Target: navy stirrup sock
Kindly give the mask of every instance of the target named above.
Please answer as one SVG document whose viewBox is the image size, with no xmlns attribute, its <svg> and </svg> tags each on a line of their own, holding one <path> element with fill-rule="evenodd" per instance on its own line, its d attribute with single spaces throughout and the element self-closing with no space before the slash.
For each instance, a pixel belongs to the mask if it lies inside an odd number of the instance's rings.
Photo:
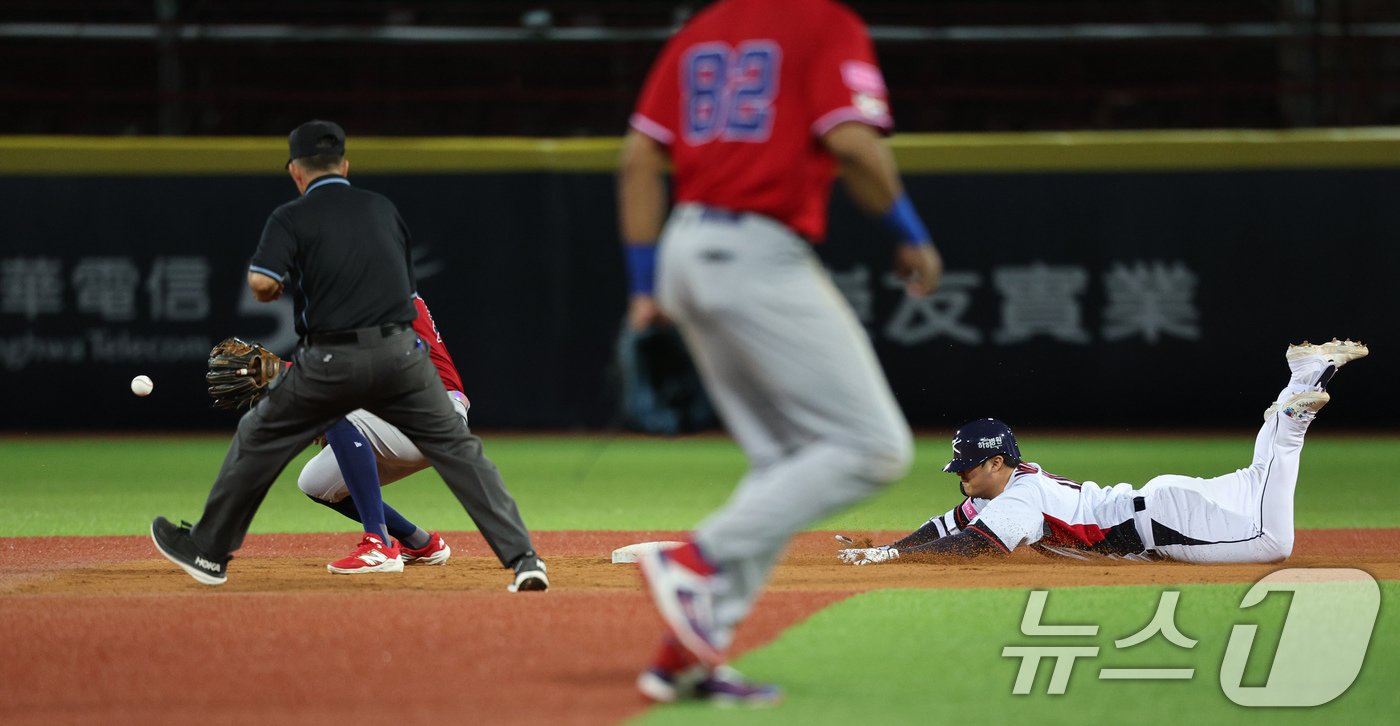
<svg viewBox="0 0 1400 726">
<path fill-rule="evenodd" d="M 340 470 L 366 533 L 373 534 L 385 539 L 384 543 L 388 545 L 388 534 L 375 454 L 367 439 L 347 419 L 341 419 L 329 428 L 325 433 L 328 444 L 333 450 Z"/>
<path fill-rule="evenodd" d="M 386 525 L 389 535 L 409 547 L 417 549 L 427 545 L 429 541 L 428 535 L 387 504 L 383 504 Z M 352 498 L 348 496 L 334 503 L 309 495 L 310 499 L 331 509 L 356 522 L 361 521 L 358 510 Z"/>
</svg>

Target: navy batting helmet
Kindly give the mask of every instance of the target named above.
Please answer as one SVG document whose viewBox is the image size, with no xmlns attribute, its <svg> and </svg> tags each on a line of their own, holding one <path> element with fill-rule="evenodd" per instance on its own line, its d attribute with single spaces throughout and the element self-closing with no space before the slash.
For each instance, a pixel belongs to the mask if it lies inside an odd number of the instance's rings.
<svg viewBox="0 0 1400 726">
<path fill-rule="evenodd" d="M 961 472 L 979 465 L 994 456 L 1001 455 L 1014 463 L 1021 461 L 1021 456 L 1015 436 L 1006 424 L 996 419 L 986 418 L 967 423 L 958 429 L 952 441 L 953 457 L 944 467 L 945 472 Z"/>
</svg>

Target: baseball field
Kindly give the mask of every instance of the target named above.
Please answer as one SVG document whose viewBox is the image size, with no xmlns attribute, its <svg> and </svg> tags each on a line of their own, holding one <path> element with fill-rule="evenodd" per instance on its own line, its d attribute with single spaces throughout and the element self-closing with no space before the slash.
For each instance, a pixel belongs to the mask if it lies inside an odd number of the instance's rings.
<svg viewBox="0 0 1400 726">
<path fill-rule="evenodd" d="M 1400 512 L 1400 436 L 1337 432 L 1320 419 L 1303 452 L 1297 499 L 1298 537 L 1293 559 L 1282 565 L 1193 565 L 1062 561 L 1020 552 L 1008 560 L 950 567 L 901 563 L 859 568 L 838 564 L 833 532 L 893 539 L 959 501 L 955 478 L 937 471 L 947 456 L 944 436 L 921 436 L 914 471 L 881 496 L 799 535 L 739 637 L 735 665 L 752 677 L 784 685 L 788 700 L 772 710 L 723 710 L 699 704 L 648 708 L 633 691 L 632 680 L 650 656 L 661 628 L 632 565 L 610 564 L 611 550 L 633 542 L 675 538 L 725 499 L 744 467 L 741 453 L 722 436 L 687 438 L 484 436 L 550 566 L 551 591 L 507 594 L 508 578 L 434 472 L 419 473 L 386 489 L 385 500 L 422 525 L 443 532 L 455 554 L 445 567 L 409 568 L 402 574 L 331 576 L 324 564 L 349 552 L 360 528 L 299 494 L 294 477 L 311 452 L 300 455 L 272 488 L 223 587 L 203 587 L 157 555 L 146 533 L 152 516 L 196 520 L 228 443 L 228 436 L 0 437 L 0 442 L 0 712 L 3 724 L 251 723 L 876 724 L 945 722 L 1194 724 L 1393 723 L 1400 706 Z M 1035 432 L 1018 432 L 1026 458 L 1073 479 L 1141 483 L 1158 473 L 1217 476 L 1248 463 L 1253 431 L 1187 436 Z M 1305 611 L 1304 592 L 1281 592 L 1242 608 L 1253 583 L 1283 568 L 1360 570 L 1379 583 L 1379 613 L 1360 654 L 1326 649 L 1367 630 L 1364 606 Z M 1314 707 L 1238 706 L 1241 691 L 1264 693 L 1269 704 L 1347 674 L 1347 656 L 1361 657 L 1359 672 L 1340 695 Z M 1074 649 L 1075 658 L 1047 658 L 1023 678 L 1021 649 Z M 1094 626 L 1091 633 L 1026 634 L 1026 626 Z M 1239 627 L 1258 626 L 1244 661 L 1234 656 Z M 1037 619 L 1025 617 L 1036 591 L 1049 591 Z"/>
</svg>

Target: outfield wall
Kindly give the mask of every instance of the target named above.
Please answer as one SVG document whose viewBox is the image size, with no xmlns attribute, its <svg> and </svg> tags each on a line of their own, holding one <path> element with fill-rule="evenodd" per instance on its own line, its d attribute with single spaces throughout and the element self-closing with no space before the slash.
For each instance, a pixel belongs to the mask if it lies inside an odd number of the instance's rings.
<svg viewBox="0 0 1400 726">
<path fill-rule="evenodd" d="M 997 416 L 1015 424 L 1121 427 L 1250 427 L 1285 379 L 1280 353 L 1289 339 L 1352 335 L 1373 344 L 1375 359 L 1338 378 L 1328 416 L 1347 426 L 1400 424 L 1394 386 L 1397 295 L 1389 277 L 1400 261 L 1400 129 L 1308 131 L 909 135 L 892 139 L 912 195 L 949 264 L 944 287 L 930 302 L 910 302 L 887 276 L 891 241 L 837 194 L 823 258 L 871 333 L 899 398 L 915 425 L 940 431 L 976 416 Z M 234 333 L 284 350 L 292 345 L 289 305 L 254 304 L 243 287 L 245 265 L 270 210 L 293 195 L 282 139 L 0 137 L 0 364 L 6 373 L 0 430 L 231 427 L 231 416 L 207 409 L 201 379 L 208 346 Z M 625 306 L 624 272 L 618 247 L 611 176 L 617 139 L 350 139 L 353 181 L 394 198 L 415 235 L 421 289 L 464 375 L 479 427 L 600 427 L 614 419 L 613 343 Z M 139 372 L 153 376 L 157 391 L 145 401 L 130 396 L 126 382 Z"/>
</svg>

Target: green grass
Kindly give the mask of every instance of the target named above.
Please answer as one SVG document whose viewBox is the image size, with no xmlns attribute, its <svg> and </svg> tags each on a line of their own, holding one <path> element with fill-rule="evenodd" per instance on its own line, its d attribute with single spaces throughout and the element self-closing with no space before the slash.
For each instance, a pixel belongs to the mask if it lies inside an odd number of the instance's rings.
<svg viewBox="0 0 1400 726">
<path fill-rule="evenodd" d="M 1111 641 L 1138 632 L 1155 611 L 1159 587 L 1063 589 L 1052 594 L 1046 622 L 1100 624 L 1101 658 L 1076 667 L 1065 696 L 1045 695 L 1048 667 L 1043 665 L 1033 696 L 1010 695 L 1019 661 L 1000 657 L 1005 645 L 1042 644 L 1018 633 L 1027 593 L 1014 590 L 896 590 L 867 593 L 828 608 L 737 663 L 754 677 L 781 682 L 790 692 L 789 702 L 776 710 L 732 712 L 682 705 L 651 710 L 640 724 L 887 724 L 974 720 L 979 723 L 1072 723 L 1189 724 L 1390 723 L 1400 706 L 1400 616 L 1393 607 L 1400 585 L 1384 582 L 1380 618 L 1361 677 L 1341 699 L 1311 710 L 1247 709 L 1228 702 L 1218 684 L 1219 665 L 1231 624 L 1260 621 L 1277 633 L 1284 602 L 1274 597 L 1246 613 L 1236 609 L 1245 586 L 1185 586 L 1175 622 L 1201 645 L 1185 652 L 1158 638 L 1131 651 L 1114 651 Z M 531 529 L 688 529 L 727 498 L 746 465 L 733 443 L 718 437 L 692 439 L 488 437 L 486 450 L 501 467 Z M 228 436 L 126 438 L 0 438 L 0 529 L 6 536 L 142 534 L 155 514 L 196 520 L 228 445 Z M 1297 527 L 1400 527 L 1400 484 L 1390 470 L 1400 458 L 1400 437 L 1313 436 L 1304 453 L 1297 499 Z M 1243 432 L 1219 437 L 1104 437 L 1036 436 L 1021 442 L 1029 458 L 1062 475 L 1109 484 L 1125 481 L 1141 484 L 1160 473 L 1214 476 L 1247 464 L 1253 436 Z M 908 530 L 959 501 L 954 477 L 939 472 L 949 447 L 942 437 L 919 441 L 915 471 L 874 500 L 812 527 L 816 529 Z M 273 487 L 253 524 L 252 532 L 346 531 L 352 527 L 337 514 L 308 502 L 295 486 L 296 474 L 313 451 L 300 455 Z M 422 472 L 386 489 L 386 500 L 433 529 L 471 530 L 470 520 L 433 472 Z M 1196 667 L 1192 681 L 1098 682 L 1096 667 Z M 1250 678 L 1262 679 L 1262 666 L 1251 660 Z"/>
<path fill-rule="evenodd" d="M 720 437 L 677 439 L 554 437 L 488 437 L 487 452 L 499 465 L 531 528 L 539 530 L 586 529 L 688 529 L 726 499 L 746 465 L 735 445 Z M 229 443 L 226 436 L 125 438 L 0 438 L 0 531 L 10 536 L 140 534 L 155 514 L 196 520 Z M 1390 464 L 1400 460 L 1400 439 L 1393 437 L 1314 437 L 1305 448 L 1297 500 L 1297 527 L 1400 527 L 1400 486 Z M 1244 432 L 1219 438 L 1098 438 L 1043 436 L 1021 442 L 1029 458 L 1062 475 L 1108 484 L 1126 481 L 1140 484 L 1160 472 L 1212 476 L 1246 465 L 1253 439 Z M 954 477 L 940 472 L 949 444 L 941 439 L 920 439 L 914 471 L 881 496 L 812 528 L 853 530 L 910 529 L 959 501 Z M 341 517 L 306 500 L 295 487 L 295 476 L 312 451 L 297 458 L 274 486 L 253 523 L 252 532 L 344 531 Z M 433 529 L 472 530 L 470 520 L 433 472 L 421 472 L 386 489 L 386 499 L 411 518 L 430 518 Z"/>
<path fill-rule="evenodd" d="M 1392 607 L 1400 593 L 1400 583 L 1383 582 L 1381 608 L 1366 659 L 1354 684 L 1336 700 L 1313 708 L 1246 708 L 1228 701 L 1219 684 L 1221 661 L 1234 624 L 1258 623 L 1261 627 L 1245 673 L 1244 686 L 1264 685 L 1289 601 L 1277 595 L 1246 611 L 1237 608 L 1248 585 L 1196 585 L 1171 588 L 1181 592 L 1175 622 L 1182 633 L 1200 642 L 1189 651 L 1172 645 L 1159 635 L 1140 645 L 1118 650 L 1113 641 L 1139 632 L 1156 612 L 1161 587 L 1070 588 L 1052 591 L 1042 622 L 1049 624 L 1098 624 L 1098 636 L 1034 638 L 1020 634 L 1019 623 L 1028 598 L 1025 590 L 885 590 L 860 595 L 826 609 L 735 664 L 752 678 L 780 682 L 788 692 L 788 702 L 775 709 L 725 711 L 692 702 L 652 709 L 631 726 L 682 726 L 688 724 L 905 724 L 923 723 L 1034 724 L 1166 724 L 1393 724 L 1400 698 L 1393 685 L 1400 677 L 1400 614 Z M 1020 660 L 1001 656 L 1004 645 L 1099 645 L 1098 657 L 1076 661 L 1064 695 L 1047 695 L 1050 664 L 1042 661 L 1030 695 L 1011 695 Z M 1098 681 L 1099 668 L 1196 668 L 1191 681 Z"/>
</svg>

